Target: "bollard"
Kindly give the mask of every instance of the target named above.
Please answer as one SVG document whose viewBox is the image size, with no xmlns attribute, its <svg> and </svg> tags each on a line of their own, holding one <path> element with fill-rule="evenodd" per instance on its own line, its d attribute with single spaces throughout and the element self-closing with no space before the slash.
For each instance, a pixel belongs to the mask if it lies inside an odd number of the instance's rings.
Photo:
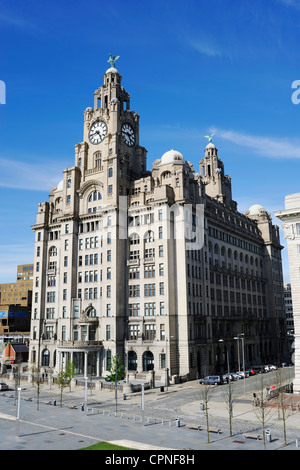
<svg viewBox="0 0 300 470">
<path fill-rule="evenodd" d="M 52 402 L 53 406 L 56 406 L 56 399 L 54 398 Z"/>
<path fill-rule="evenodd" d="M 271 442 L 272 440 L 271 436 L 271 432 L 270 429 L 266 429 L 265 433 L 267 442 Z"/>
<path fill-rule="evenodd" d="M 82 402 L 80 405 L 80 410 L 83 411 L 84 411 L 84 405 Z"/>
<path fill-rule="evenodd" d="M 200 410 L 203 411 L 204 409 L 204 402 L 200 402 Z"/>
<path fill-rule="evenodd" d="M 178 418 L 176 418 L 176 427 L 180 427 L 180 419 Z"/>
<path fill-rule="evenodd" d="M 123 393 L 123 400 L 126 400 L 126 395 L 127 394 Z"/>
</svg>

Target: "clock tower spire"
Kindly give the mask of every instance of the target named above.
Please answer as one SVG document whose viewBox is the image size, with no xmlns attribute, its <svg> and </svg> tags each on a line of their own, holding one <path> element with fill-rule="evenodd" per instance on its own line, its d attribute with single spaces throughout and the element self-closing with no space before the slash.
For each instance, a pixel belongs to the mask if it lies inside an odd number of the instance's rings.
<svg viewBox="0 0 300 470">
<path fill-rule="evenodd" d="M 75 147 L 76 151 L 75 165 L 81 168 L 83 182 L 92 174 L 101 179 L 110 203 L 117 204 L 119 195 L 126 195 L 130 190 L 130 182 L 141 177 L 146 168 L 146 149 L 139 145 L 139 115 L 130 109 L 130 95 L 121 84 L 122 78 L 115 66 L 115 62 L 119 57 L 110 55 L 108 61 L 111 67 L 107 69 L 103 77 L 103 83 L 94 93 L 94 108 L 88 107 L 84 112 L 84 133 L 83 142 Z"/>
</svg>

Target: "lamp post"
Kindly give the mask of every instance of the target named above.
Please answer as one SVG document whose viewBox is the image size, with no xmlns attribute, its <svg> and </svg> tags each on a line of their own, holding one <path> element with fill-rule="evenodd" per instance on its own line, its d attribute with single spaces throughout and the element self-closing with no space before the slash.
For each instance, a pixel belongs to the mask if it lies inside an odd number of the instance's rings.
<svg viewBox="0 0 300 470">
<path fill-rule="evenodd" d="M 246 393 L 246 387 L 245 378 L 246 380 L 245 371 L 245 358 L 244 341 L 244 333 L 240 333 L 240 334 L 233 338 L 239 341 L 240 340 L 242 341 L 242 352 L 243 364 L 244 382 L 244 396 Z M 239 348 L 238 350 L 238 356 L 239 354 Z M 239 342 L 238 343 L 238 349 L 239 347 Z M 238 359 L 239 361 L 239 356 Z M 239 367 L 240 369 L 240 366 Z"/>
<path fill-rule="evenodd" d="M 20 403 L 21 387 L 18 387 L 17 390 L 17 413 L 16 420 L 17 430 L 16 428 L 17 433 L 17 437 L 19 437 L 19 430 L 20 412 Z"/>
<path fill-rule="evenodd" d="M 228 348 L 226 347 L 227 364 L 228 374 L 228 378 L 229 396 L 229 412 L 231 418 L 232 416 L 232 401 L 231 386 L 230 375 L 229 358 Z M 223 339 L 219 339 L 219 342 L 223 342 L 224 344 L 224 340 Z"/>
</svg>

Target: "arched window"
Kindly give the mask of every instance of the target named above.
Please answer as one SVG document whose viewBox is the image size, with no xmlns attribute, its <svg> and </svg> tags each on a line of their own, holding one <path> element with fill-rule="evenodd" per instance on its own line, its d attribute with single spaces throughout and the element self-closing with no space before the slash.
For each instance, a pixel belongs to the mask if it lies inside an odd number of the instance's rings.
<svg viewBox="0 0 300 470">
<path fill-rule="evenodd" d="M 154 232 L 152 231 L 147 231 L 145 235 L 145 241 L 146 243 L 153 242 L 154 242 Z"/>
<path fill-rule="evenodd" d="M 97 316 L 96 310 L 94 308 L 90 308 L 87 313 L 87 316 L 91 318 L 93 318 Z"/>
<path fill-rule="evenodd" d="M 128 354 L 128 370 L 135 371 L 137 370 L 137 356 L 136 352 L 132 351 L 129 351 Z"/>
<path fill-rule="evenodd" d="M 99 191 L 95 191 L 91 193 L 88 199 L 88 202 L 92 202 L 94 201 L 101 200 L 102 198 L 101 193 Z"/>
<path fill-rule="evenodd" d="M 145 351 L 143 354 L 143 371 L 149 371 L 154 369 L 154 357 L 152 352 L 150 351 Z"/>
<path fill-rule="evenodd" d="M 44 349 L 42 352 L 42 366 L 44 366 L 49 367 L 50 363 L 50 353 L 48 349 Z"/>
</svg>

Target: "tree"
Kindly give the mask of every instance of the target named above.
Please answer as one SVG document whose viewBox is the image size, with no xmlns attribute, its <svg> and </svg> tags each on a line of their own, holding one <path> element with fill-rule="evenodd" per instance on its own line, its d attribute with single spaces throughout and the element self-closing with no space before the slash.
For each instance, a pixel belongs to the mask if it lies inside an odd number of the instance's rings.
<svg viewBox="0 0 300 470">
<path fill-rule="evenodd" d="M 71 387 L 71 381 L 75 374 L 75 368 L 74 364 L 70 361 L 67 361 L 66 364 L 65 369 L 58 373 L 56 381 L 60 390 L 60 405 L 62 408 L 62 400 L 63 392 L 64 388 L 69 387 Z"/>
<path fill-rule="evenodd" d="M 228 410 L 229 424 L 229 435 L 231 436 L 233 435 L 232 431 L 232 427 L 233 407 L 234 402 L 235 404 L 236 398 L 233 393 L 233 388 L 230 382 L 230 378 L 228 376 L 228 386 L 224 387 L 223 392 L 224 390 L 224 400 L 226 404 Z"/>
<path fill-rule="evenodd" d="M 113 356 L 109 375 L 105 377 L 105 380 L 109 382 L 114 382 L 115 384 L 115 393 L 116 409 L 116 413 L 117 411 L 117 383 L 124 378 L 125 375 L 124 368 L 123 364 L 121 363 L 121 359 L 119 355 L 117 353 L 116 356 Z"/>
<path fill-rule="evenodd" d="M 75 364 L 72 362 L 68 360 L 66 363 L 65 371 L 66 377 L 69 382 L 69 387 L 71 392 L 71 384 L 72 380 L 75 376 L 76 375 Z"/>
<path fill-rule="evenodd" d="M 253 402 L 255 414 L 261 423 L 262 427 L 263 437 L 264 449 L 266 449 L 265 427 L 267 422 L 271 417 L 272 413 L 274 413 L 274 409 L 266 404 L 269 397 L 269 387 L 265 387 L 264 379 L 264 375 L 265 374 L 261 373 L 258 378 L 259 378 L 259 382 L 257 385 L 257 395 L 255 395 L 255 399 Z"/>
<path fill-rule="evenodd" d="M 39 410 L 39 400 L 42 384 L 43 386 L 43 378 L 41 374 L 41 370 L 40 367 L 33 367 L 32 370 L 33 378 L 33 382 L 36 387 L 37 391 L 37 410 Z"/>
<path fill-rule="evenodd" d="M 209 428 L 209 420 L 208 407 L 208 403 L 212 395 L 213 391 L 215 388 L 215 386 L 208 385 L 204 385 L 200 392 L 201 402 L 202 400 L 203 406 L 203 410 L 205 417 L 206 422 L 207 438 L 207 443 L 210 443 Z"/>
<path fill-rule="evenodd" d="M 285 388 L 283 383 L 281 369 L 277 369 L 276 372 L 276 377 L 277 393 L 278 418 L 283 420 L 282 421 L 283 425 L 284 443 L 285 447 L 287 444 L 286 425 L 286 421 L 288 417 L 292 414 L 290 409 L 291 408 L 287 407 L 285 392 Z M 281 418 L 280 415 L 280 410 L 281 412 Z M 291 386 L 291 384 L 288 385 Z"/>
<path fill-rule="evenodd" d="M 121 359 L 119 355 L 117 353 L 116 356 L 113 356 L 111 365 L 110 369 L 110 373 L 109 375 L 105 377 L 105 380 L 109 382 L 118 382 L 123 379 L 125 375 L 124 371 L 124 367 L 122 363 L 121 364 Z"/>
</svg>

